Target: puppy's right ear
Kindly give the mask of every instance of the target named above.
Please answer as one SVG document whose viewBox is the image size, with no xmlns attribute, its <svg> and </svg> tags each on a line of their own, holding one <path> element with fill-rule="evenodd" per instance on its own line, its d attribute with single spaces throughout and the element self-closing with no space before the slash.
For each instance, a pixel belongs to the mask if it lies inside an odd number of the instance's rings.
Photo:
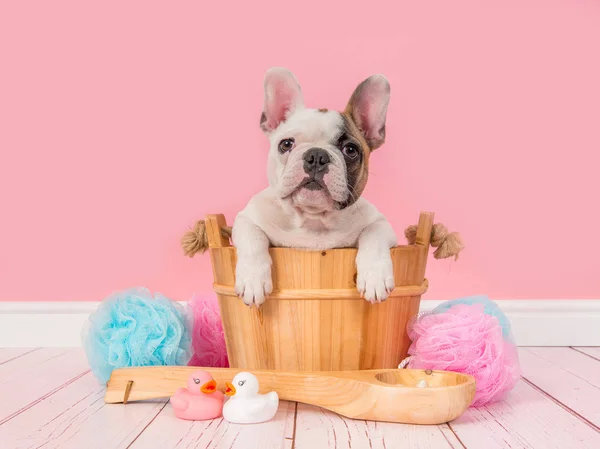
<svg viewBox="0 0 600 449">
<path fill-rule="evenodd" d="M 260 125 L 264 132 L 268 134 L 273 131 L 295 111 L 304 107 L 304 105 L 301 89 L 294 75 L 288 70 L 284 68 L 272 68 L 265 74 L 264 87 L 264 104 L 263 111 L 261 116 Z"/>
</svg>

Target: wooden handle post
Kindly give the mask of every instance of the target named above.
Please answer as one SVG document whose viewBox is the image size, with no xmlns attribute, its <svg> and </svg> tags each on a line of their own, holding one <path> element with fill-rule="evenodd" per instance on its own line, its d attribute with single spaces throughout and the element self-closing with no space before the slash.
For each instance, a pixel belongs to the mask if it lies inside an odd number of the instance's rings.
<svg viewBox="0 0 600 449">
<path fill-rule="evenodd" d="M 205 222 L 206 226 L 206 232 L 209 248 L 216 248 L 227 247 L 231 246 L 228 238 L 226 238 L 223 234 L 221 230 L 227 226 L 226 220 L 223 214 L 218 214 L 214 215 L 207 215 Z"/>
<path fill-rule="evenodd" d="M 434 219 L 434 213 L 430 212 L 422 212 L 421 211 L 417 228 L 416 240 L 415 244 L 422 246 L 429 247 L 430 243 Z"/>
</svg>

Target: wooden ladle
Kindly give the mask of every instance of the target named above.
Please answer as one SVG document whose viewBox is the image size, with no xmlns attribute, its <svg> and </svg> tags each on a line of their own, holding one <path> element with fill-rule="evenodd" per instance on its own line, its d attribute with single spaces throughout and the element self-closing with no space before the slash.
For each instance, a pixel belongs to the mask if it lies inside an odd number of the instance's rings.
<svg viewBox="0 0 600 449">
<path fill-rule="evenodd" d="M 319 406 L 349 418 L 377 421 L 416 424 L 438 424 L 450 421 L 461 415 L 471 405 L 475 392 L 475 379 L 469 375 L 443 371 L 403 369 L 382 369 L 377 370 L 313 372 L 283 372 L 267 370 L 252 371 L 260 383 L 261 392 L 276 391 L 282 400 L 294 401 Z M 114 370 L 108 382 L 105 397 L 105 403 L 125 403 L 132 401 L 169 397 L 180 387 L 184 387 L 191 372 L 201 369 L 210 372 L 220 388 L 224 390 L 226 381 L 230 381 L 235 375 L 244 370 L 228 368 L 207 368 L 172 366 L 158 366 L 154 367 L 124 368 Z M 416 386 L 424 380 L 427 386 L 423 387 Z"/>
</svg>

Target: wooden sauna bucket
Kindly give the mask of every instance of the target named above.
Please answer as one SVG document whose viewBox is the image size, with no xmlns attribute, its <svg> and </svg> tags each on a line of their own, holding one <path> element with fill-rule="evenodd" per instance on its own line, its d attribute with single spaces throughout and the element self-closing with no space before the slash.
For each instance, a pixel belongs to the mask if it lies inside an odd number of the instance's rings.
<svg viewBox="0 0 600 449">
<path fill-rule="evenodd" d="M 250 370 L 269 369 L 288 371 L 324 371 L 394 368 L 405 358 L 410 343 L 406 330 L 407 322 L 418 313 L 421 296 L 428 288 L 425 272 L 433 220 L 433 213 L 421 213 L 418 226 L 416 243 L 412 245 L 398 246 L 391 249 L 396 287 L 384 303 L 371 304 L 361 297 L 356 288 L 356 248 L 311 251 L 282 248 L 271 248 L 273 285 L 273 292 L 260 308 L 249 308 L 236 295 L 234 289 L 235 279 L 236 251 L 220 231 L 226 224 L 223 215 L 209 215 L 206 220 L 206 229 L 214 276 L 214 289 L 218 297 L 229 360 L 231 367 Z"/>
</svg>

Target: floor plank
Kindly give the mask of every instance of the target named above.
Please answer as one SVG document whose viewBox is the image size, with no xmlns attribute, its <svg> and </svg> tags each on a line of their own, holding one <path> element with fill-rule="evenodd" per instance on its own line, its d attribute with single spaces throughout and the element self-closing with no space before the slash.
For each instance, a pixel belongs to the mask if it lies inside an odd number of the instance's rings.
<svg viewBox="0 0 600 449">
<path fill-rule="evenodd" d="M 565 409 L 522 379 L 505 400 L 479 408 L 469 408 L 463 415 L 452 422 L 450 426 L 466 448 L 502 449 L 511 448 L 554 449 L 597 449 L 600 445 L 600 432 Z"/>
<path fill-rule="evenodd" d="M 567 448 L 572 449 L 600 447 L 600 356 L 600 348 L 519 348 L 524 378 L 504 401 L 477 409 L 472 408 L 448 426 L 417 426 L 349 420 L 317 407 L 282 401 L 275 420 L 257 425 L 232 425 L 220 419 L 208 422 L 189 422 L 176 419 L 167 401 L 106 405 L 103 401 L 104 389 L 89 372 L 83 351 L 75 349 L 0 349 L 0 448 L 15 449 L 38 448 L 142 448 L 259 448 L 288 449 L 353 448 L 388 449 L 398 447 L 454 449 L 477 448 Z"/>
<path fill-rule="evenodd" d="M 130 403 L 126 405 L 104 404 L 104 396 L 105 388 L 91 374 L 87 373 L 68 385 L 7 422 L 0 426 L 0 447 L 15 449 L 43 448 L 47 449 L 58 448 L 62 449 L 125 448 L 142 432 L 144 428 L 162 409 L 166 401 Z"/>
<path fill-rule="evenodd" d="M 519 355 L 524 377 L 539 388 L 595 425 L 600 427 L 600 361 L 567 347 L 554 348 L 550 347 L 539 347 L 537 348 L 519 348 Z"/>
<path fill-rule="evenodd" d="M 293 432 L 293 419 L 295 412 L 295 403 L 281 401 L 276 416 L 269 422 L 252 425 L 243 425 L 231 424 L 221 418 L 210 421 L 200 421 L 194 422 L 177 419 L 174 415 L 170 403 L 165 407 L 134 443 L 131 447 L 142 449 L 197 448 L 217 448 L 246 449 L 271 448 L 276 449 L 291 448 Z"/>
<path fill-rule="evenodd" d="M 284 434 L 285 441 L 284 442 L 284 449 L 293 449 L 294 445 L 295 432 L 295 428 L 297 411 L 298 404 L 294 402 L 290 402 L 291 409 L 287 411 L 285 427 Z"/>
<path fill-rule="evenodd" d="M 591 357 L 592 357 L 600 361 L 600 347 L 576 347 L 572 349 L 576 350 L 584 353 Z"/>
<path fill-rule="evenodd" d="M 61 387 L 79 375 L 89 370 L 83 351 L 77 349 L 59 348 L 61 349 L 46 348 L 29 352 L 0 365 L 0 417 L 0 424 L 28 407 L 44 396 Z"/>
<path fill-rule="evenodd" d="M 11 361 L 28 353 L 40 349 L 38 348 L 0 348 L 0 365 Z"/>
<path fill-rule="evenodd" d="M 379 449 L 404 447 L 409 448 L 455 449 L 464 448 L 447 426 L 421 426 L 374 422 L 347 419 L 327 410 L 304 404 L 298 404 L 296 426 L 295 449 L 334 448 L 338 449 L 349 448 L 366 448 Z"/>
</svg>

